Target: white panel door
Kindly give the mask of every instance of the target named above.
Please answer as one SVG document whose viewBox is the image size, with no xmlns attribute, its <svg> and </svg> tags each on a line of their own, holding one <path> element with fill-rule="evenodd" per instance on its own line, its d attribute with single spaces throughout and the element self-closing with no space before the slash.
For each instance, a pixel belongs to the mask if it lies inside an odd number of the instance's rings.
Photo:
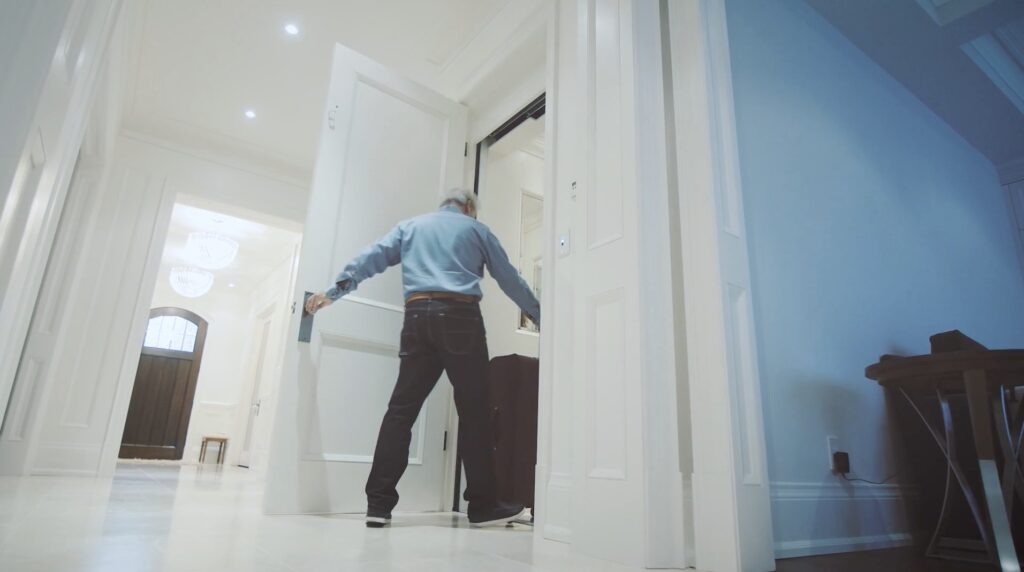
<svg viewBox="0 0 1024 572">
<path fill-rule="evenodd" d="M 303 292 L 324 290 L 348 261 L 402 220 L 435 209 L 442 190 L 461 183 L 466 108 L 412 82 L 339 44 L 335 49 L 331 80 L 299 266 L 295 302 L 301 309 Z M 265 506 L 269 512 L 363 512 L 367 506 L 363 489 L 369 472 L 378 429 L 399 370 L 399 343 L 404 314 L 400 271 L 395 268 L 362 284 L 358 291 L 315 315 L 309 344 L 298 340 L 300 309 L 293 315 L 269 466 Z M 443 447 L 450 392 L 448 381 L 443 377 L 424 407 L 412 431 L 409 467 L 400 485 L 398 511 L 432 511 L 441 510 L 444 467 Z"/>
<path fill-rule="evenodd" d="M 641 407 L 638 316 L 636 204 L 631 4 L 626 0 L 578 0 L 578 77 L 583 98 L 578 135 L 583 152 L 575 200 L 572 255 L 577 279 L 574 284 L 574 417 L 573 460 L 574 503 L 572 533 L 573 548 L 590 555 L 631 564 L 643 563 L 643 446 L 640 429 Z"/>
</svg>

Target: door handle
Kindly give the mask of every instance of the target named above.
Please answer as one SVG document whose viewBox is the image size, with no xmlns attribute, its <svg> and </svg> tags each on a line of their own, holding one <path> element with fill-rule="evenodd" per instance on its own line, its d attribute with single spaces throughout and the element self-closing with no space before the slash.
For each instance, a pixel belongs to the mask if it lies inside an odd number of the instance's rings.
<svg viewBox="0 0 1024 572">
<path fill-rule="evenodd" d="M 314 294 L 306 290 L 302 305 L 302 313 L 298 336 L 298 341 L 308 343 L 312 340 L 311 339 L 314 315 L 307 312 L 306 307 L 306 301 Z"/>
</svg>

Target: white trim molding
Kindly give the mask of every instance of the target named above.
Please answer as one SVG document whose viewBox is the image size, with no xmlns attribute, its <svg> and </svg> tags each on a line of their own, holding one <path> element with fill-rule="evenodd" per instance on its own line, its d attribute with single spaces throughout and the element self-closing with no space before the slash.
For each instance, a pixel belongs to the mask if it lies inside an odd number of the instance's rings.
<svg viewBox="0 0 1024 572">
<path fill-rule="evenodd" d="M 671 241 L 675 202 L 671 194 L 677 190 L 670 182 L 670 152 L 666 84 L 673 82 L 667 66 L 670 45 L 662 23 L 667 16 L 667 4 L 663 2 L 637 2 L 633 6 L 635 86 L 636 158 L 638 215 L 642 222 L 638 226 L 639 272 L 644 278 L 639 284 L 640 305 L 639 312 L 641 343 L 642 428 L 644 445 L 645 561 L 649 568 L 684 568 L 694 563 L 686 555 L 693 552 L 692 536 L 687 534 L 684 521 L 693 519 L 687 512 L 691 505 L 684 501 L 684 485 L 680 465 L 679 429 L 677 387 L 679 376 L 677 355 L 678 341 L 685 337 L 675 316 L 681 310 L 673 293 L 673 280 L 680 261 L 674 259 Z"/>
<path fill-rule="evenodd" d="M 856 483 L 772 482 L 771 496 L 775 535 L 774 548 L 776 558 L 789 558 L 864 550 L 898 547 L 910 545 L 912 538 L 907 516 L 907 502 L 918 494 L 915 487 L 897 484 L 875 485 Z"/>
<path fill-rule="evenodd" d="M 866 550 L 876 550 L 909 546 L 913 543 L 910 533 L 895 533 L 897 534 L 864 535 L 776 542 L 775 547 L 776 558 L 783 559 Z"/>
</svg>

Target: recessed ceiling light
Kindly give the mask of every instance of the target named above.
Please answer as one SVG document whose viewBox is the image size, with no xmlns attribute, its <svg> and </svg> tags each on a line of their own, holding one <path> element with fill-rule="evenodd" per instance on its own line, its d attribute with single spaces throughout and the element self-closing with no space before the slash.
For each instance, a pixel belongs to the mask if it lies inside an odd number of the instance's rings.
<svg viewBox="0 0 1024 572">
<path fill-rule="evenodd" d="M 228 286 L 230 288 L 235 288 L 236 285 L 233 283 L 229 283 Z"/>
<path fill-rule="evenodd" d="M 249 119 L 254 119 L 256 116 L 255 110 L 249 109 L 244 112 L 244 115 Z"/>
<path fill-rule="evenodd" d="M 286 33 L 293 36 L 298 35 L 299 31 L 298 26 L 292 23 L 290 23 L 286 25 L 285 24 L 284 29 Z"/>
</svg>

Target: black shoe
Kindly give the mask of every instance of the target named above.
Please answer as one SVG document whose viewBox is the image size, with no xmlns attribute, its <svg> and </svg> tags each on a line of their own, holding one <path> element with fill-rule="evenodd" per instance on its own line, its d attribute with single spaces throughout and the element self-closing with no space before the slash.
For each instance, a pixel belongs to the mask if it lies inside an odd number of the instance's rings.
<svg viewBox="0 0 1024 572">
<path fill-rule="evenodd" d="M 390 525 L 392 517 L 390 513 L 385 514 L 371 511 L 368 511 L 366 515 L 365 521 L 367 528 L 382 528 L 388 525 Z"/>
<path fill-rule="evenodd" d="M 471 526 L 476 527 L 482 527 L 507 524 L 524 517 L 528 511 L 521 505 L 501 505 L 491 510 L 473 514 L 469 518 Z"/>
</svg>

